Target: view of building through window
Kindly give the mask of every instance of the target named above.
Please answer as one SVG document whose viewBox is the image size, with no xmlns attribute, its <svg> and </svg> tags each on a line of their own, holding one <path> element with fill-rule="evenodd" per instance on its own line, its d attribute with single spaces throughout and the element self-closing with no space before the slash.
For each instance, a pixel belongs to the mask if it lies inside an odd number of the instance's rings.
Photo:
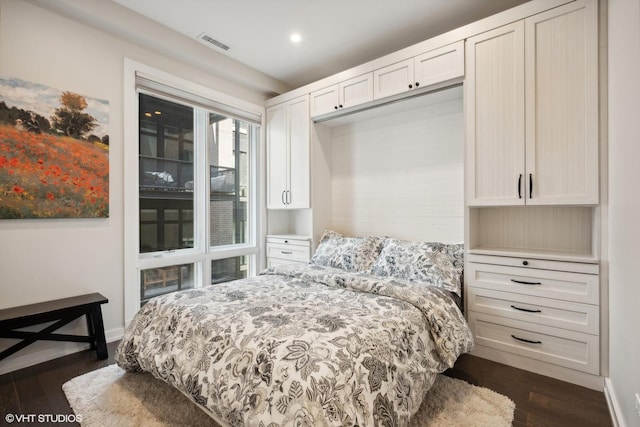
<svg viewBox="0 0 640 427">
<path fill-rule="evenodd" d="M 248 243 L 250 239 L 249 203 L 250 153 L 254 133 L 253 125 L 239 120 L 142 93 L 139 93 L 139 254 L 159 252 L 165 254 L 195 248 L 207 254 L 211 249 Z M 194 257 L 194 263 L 142 269 L 140 279 L 141 299 L 143 303 L 153 296 L 182 289 L 197 287 L 195 270 L 197 266 L 196 259 L 203 260 L 199 252 Z M 212 260 L 210 266 L 210 283 L 219 283 L 247 276 L 249 257 L 245 255 Z M 204 163 L 201 156 L 206 157 L 207 171 L 196 173 L 197 166 Z M 206 206 L 206 215 L 194 215 L 196 206 Z M 205 247 L 199 248 L 198 236 L 207 236 Z M 196 181 L 198 176 L 207 176 L 205 180 Z M 206 199 L 205 203 L 199 203 L 199 198 Z"/>
</svg>

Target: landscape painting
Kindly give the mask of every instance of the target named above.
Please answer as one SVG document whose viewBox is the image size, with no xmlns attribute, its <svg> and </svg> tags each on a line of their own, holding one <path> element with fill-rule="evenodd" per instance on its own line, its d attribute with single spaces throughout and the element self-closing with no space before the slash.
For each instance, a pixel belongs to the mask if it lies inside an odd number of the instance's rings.
<svg viewBox="0 0 640 427">
<path fill-rule="evenodd" d="M 109 216 L 109 140 L 108 129 L 109 107 L 108 101 L 13 78 L 0 78 L 0 219 L 59 218 L 104 218 Z"/>
</svg>

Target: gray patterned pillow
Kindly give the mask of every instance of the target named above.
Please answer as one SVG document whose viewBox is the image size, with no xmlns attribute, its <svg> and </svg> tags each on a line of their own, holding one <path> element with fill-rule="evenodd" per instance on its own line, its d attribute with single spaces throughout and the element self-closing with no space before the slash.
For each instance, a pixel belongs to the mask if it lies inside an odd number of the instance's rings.
<svg viewBox="0 0 640 427">
<path fill-rule="evenodd" d="M 330 230 L 326 230 L 323 235 L 317 248 L 311 260 L 312 264 L 336 268 L 340 268 L 348 271 L 361 272 L 369 270 L 379 255 L 383 242 L 383 238 L 373 237 L 346 237 L 336 232 Z"/>
<path fill-rule="evenodd" d="M 461 275 L 463 267 L 463 261 L 464 249 L 463 245 L 450 245 L 437 242 L 413 242 L 394 239 L 385 239 L 381 253 L 371 269 L 371 273 L 383 277 L 390 277 L 415 283 L 422 283 L 439 287 L 455 293 L 460 297 L 461 291 Z"/>
<path fill-rule="evenodd" d="M 445 244 L 447 251 L 452 258 L 452 262 L 457 271 L 459 271 L 459 274 L 462 274 L 464 266 L 464 246 L 463 242 L 458 244 Z"/>
</svg>

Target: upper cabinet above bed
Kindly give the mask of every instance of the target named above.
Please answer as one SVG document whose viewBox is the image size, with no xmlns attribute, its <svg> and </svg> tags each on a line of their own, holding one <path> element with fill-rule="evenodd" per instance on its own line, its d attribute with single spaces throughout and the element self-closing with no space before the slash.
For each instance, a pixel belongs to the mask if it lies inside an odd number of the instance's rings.
<svg viewBox="0 0 640 427">
<path fill-rule="evenodd" d="M 599 180 L 598 153 L 598 52 L 597 3 L 592 1 L 577 1 L 467 39 L 465 94 L 467 145 L 467 201 L 469 206 L 530 205 L 594 205 L 598 203 Z"/>
<path fill-rule="evenodd" d="M 317 116 L 355 106 L 373 100 L 373 73 L 368 73 L 313 92 L 310 95 L 310 110 L 311 117 Z"/>
<path fill-rule="evenodd" d="M 463 40 L 450 45 L 435 49 L 374 71 L 373 75 L 374 89 L 374 99 L 380 99 L 393 95 L 423 88 L 464 76 L 464 47 Z"/>
<path fill-rule="evenodd" d="M 422 94 L 456 84 L 460 84 L 464 75 L 464 41 L 459 41 L 397 61 L 390 59 L 392 63 L 375 68 L 369 72 L 311 92 L 311 118 L 317 122 L 323 122 L 352 113 L 373 108 L 408 97 Z"/>
</svg>

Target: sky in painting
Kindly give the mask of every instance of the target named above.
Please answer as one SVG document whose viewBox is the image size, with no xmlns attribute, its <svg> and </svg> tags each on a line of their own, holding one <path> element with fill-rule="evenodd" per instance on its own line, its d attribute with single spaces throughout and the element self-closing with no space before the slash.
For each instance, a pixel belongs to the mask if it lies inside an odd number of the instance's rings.
<svg viewBox="0 0 640 427">
<path fill-rule="evenodd" d="M 60 98 L 63 92 L 67 91 L 76 93 L 71 90 L 61 90 L 37 83 L 29 82 L 16 78 L 4 78 L 0 76 L 0 102 L 4 101 L 9 107 L 15 107 L 21 109 L 33 111 L 50 120 L 56 109 L 60 107 Z M 109 110 L 109 105 L 107 100 L 99 99 L 90 97 L 83 94 L 78 94 L 84 97 L 87 102 L 88 106 L 83 112 L 89 114 L 95 118 L 99 125 L 90 132 L 100 137 L 108 134 Z"/>
</svg>

